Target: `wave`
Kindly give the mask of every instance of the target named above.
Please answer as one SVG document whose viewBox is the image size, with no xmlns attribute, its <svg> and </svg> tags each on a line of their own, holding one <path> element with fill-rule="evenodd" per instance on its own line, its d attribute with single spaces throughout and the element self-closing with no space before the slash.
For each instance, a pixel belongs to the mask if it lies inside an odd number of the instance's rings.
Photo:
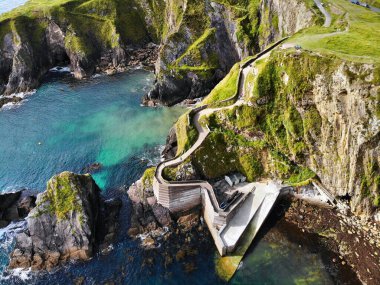
<svg viewBox="0 0 380 285">
<path fill-rule="evenodd" d="M 12 251 L 14 246 L 15 236 L 19 233 L 25 230 L 27 222 L 24 220 L 16 222 L 13 222 L 4 228 L 0 229 L 0 284 L 3 281 L 14 279 L 25 281 L 32 277 L 31 269 L 15 269 L 11 270 L 7 269 L 9 261 L 9 255 Z"/>
<path fill-rule="evenodd" d="M 4 104 L 1 108 L 0 106 L 0 110 L 7 110 L 21 106 L 22 103 L 28 100 L 24 98 L 31 96 L 36 93 L 37 90 L 35 88 L 34 90 L 26 92 L 15 93 L 10 95 L 1 95 L 0 98 L 12 98 L 16 97 L 21 99 L 20 101 L 16 102 L 11 102 Z"/>
</svg>

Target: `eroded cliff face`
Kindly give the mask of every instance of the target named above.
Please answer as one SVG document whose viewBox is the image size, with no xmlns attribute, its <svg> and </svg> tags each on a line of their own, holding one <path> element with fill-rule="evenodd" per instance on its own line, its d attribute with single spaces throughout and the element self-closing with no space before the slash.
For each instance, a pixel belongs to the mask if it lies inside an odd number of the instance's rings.
<svg viewBox="0 0 380 285">
<path fill-rule="evenodd" d="M 146 47 L 148 43 L 162 44 L 156 64 L 157 84 L 146 99 L 156 102 L 171 105 L 187 98 L 193 98 L 206 95 L 228 72 L 233 64 L 248 56 L 257 52 L 274 41 L 311 25 L 318 19 L 318 14 L 306 5 L 304 0 L 236 1 L 183 0 L 179 1 L 148 0 L 150 1 L 132 0 L 93 1 L 79 0 L 66 3 L 54 3 L 47 9 L 38 10 L 33 7 L 17 10 L 0 17 L 0 94 L 9 94 L 17 92 L 28 91 L 37 87 L 43 75 L 52 67 L 58 64 L 70 64 L 74 77 L 81 79 L 101 70 L 109 74 L 124 70 L 131 62 L 142 61 L 148 56 L 134 54 L 134 50 Z M 154 59 L 155 49 L 150 49 L 147 54 Z"/>
<path fill-rule="evenodd" d="M 207 95 L 211 90 L 228 72 L 235 63 L 261 50 L 278 39 L 296 32 L 315 23 L 318 19 L 318 14 L 306 5 L 304 1 L 294 0 L 246 1 L 184 1 L 177 3 L 176 10 L 168 0 L 166 19 L 168 24 L 167 33 L 163 38 L 159 58 L 156 66 L 157 82 L 155 87 L 146 99 L 160 102 L 169 105 L 177 103 L 187 98 L 195 98 Z"/>
<path fill-rule="evenodd" d="M 372 217 L 378 221 L 380 217 L 380 105 L 380 70 L 378 65 L 355 63 L 329 56 L 306 51 L 296 51 L 287 49 L 274 52 L 269 57 L 254 64 L 246 76 L 244 99 L 246 103 L 231 110 L 220 111 L 210 116 L 207 123 L 212 131 L 201 147 L 192 155 L 191 161 L 204 178 L 215 178 L 234 171 L 241 171 L 251 180 L 267 177 L 280 178 L 289 184 L 297 186 L 309 183 L 311 178 L 320 180 L 325 187 L 335 196 L 349 201 L 352 210 L 357 216 Z M 217 169 L 212 165 L 219 165 Z"/>
<path fill-rule="evenodd" d="M 322 119 L 320 137 L 314 141 L 310 141 L 310 153 L 306 162 L 319 176 L 323 184 L 337 196 L 351 196 L 351 206 L 357 214 L 369 215 L 374 213 L 374 210 L 379 208 L 380 196 L 380 138 L 379 95 L 380 90 L 378 74 L 379 70 L 372 65 L 345 63 L 341 63 L 332 74 L 318 74 L 313 82 L 312 92 L 305 99 L 311 104 L 315 104 L 316 108 Z M 300 106 L 300 114 L 304 113 L 302 106 Z"/>
<path fill-rule="evenodd" d="M 126 66 L 142 63 L 157 52 L 154 44 L 147 45 L 153 41 L 158 42 L 156 28 L 152 28 L 145 23 L 144 14 L 140 5 L 135 0 L 91 1 L 78 0 L 62 4 L 53 2 L 51 6 L 39 10 L 33 7 L 13 11 L 0 17 L 0 94 L 6 95 L 19 92 L 30 91 L 38 86 L 44 74 L 51 68 L 57 65 L 70 65 L 74 76 L 79 79 L 90 76 L 96 72 L 102 71 L 110 74 L 125 70 Z M 145 53 L 139 49 L 146 49 Z"/>
</svg>

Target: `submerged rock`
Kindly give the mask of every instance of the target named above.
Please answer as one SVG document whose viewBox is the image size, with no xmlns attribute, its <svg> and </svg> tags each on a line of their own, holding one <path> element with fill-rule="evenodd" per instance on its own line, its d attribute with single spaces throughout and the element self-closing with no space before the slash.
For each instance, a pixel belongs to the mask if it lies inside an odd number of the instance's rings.
<svg viewBox="0 0 380 285">
<path fill-rule="evenodd" d="M 82 173 L 94 173 L 100 170 L 103 166 L 102 164 L 98 162 L 94 162 L 94 163 L 88 165 L 82 169 Z"/>
<path fill-rule="evenodd" d="M 27 218 L 27 228 L 24 232 L 17 235 L 15 248 L 10 257 L 9 268 L 26 268 L 30 267 L 34 270 L 51 269 L 65 262 L 72 260 L 87 260 L 92 257 L 100 244 L 105 247 L 112 241 L 115 235 L 115 223 L 122 201 L 113 200 L 104 202 L 100 195 L 100 189 L 89 174 L 80 175 L 69 172 L 64 172 L 55 176 L 48 181 L 46 191 L 38 195 L 35 208 L 29 214 Z"/>
</svg>

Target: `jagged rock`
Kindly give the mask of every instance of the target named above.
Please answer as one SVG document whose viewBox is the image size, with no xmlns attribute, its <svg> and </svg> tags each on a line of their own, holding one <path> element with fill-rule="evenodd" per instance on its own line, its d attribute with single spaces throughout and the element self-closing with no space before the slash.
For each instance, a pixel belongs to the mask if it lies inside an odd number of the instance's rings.
<svg viewBox="0 0 380 285">
<path fill-rule="evenodd" d="M 88 165 L 82 169 L 82 173 L 93 173 L 98 171 L 102 168 L 102 164 L 98 162 L 94 162 L 96 163 L 93 163 L 89 165 Z"/>
<path fill-rule="evenodd" d="M 114 237 L 116 229 L 115 224 L 122 202 L 118 200 L 103 201 L 100 195 L 100 190 L 90 175 L 80 175 L 69 172 L 64 172 L 55 176 L 48 181 L 46 191 L 38 195 L 35 208 L 30 212 L 27 218 L 27 229 L 16 236 L 16 243 L 15 248 L 10 257 L 9 268 L 25 268 L 31 266 L 34 271 L 43 269 L 50 270 L 59 265 L 71 260 L 87 260 L 92 257 L 100 243 L 110 244 L 112 238 L 110 234 Z"/>
<path fill-rule="evenodd" d="M 166 159 L 170 159 L 176 157 L 178 142 L 177 143 L 176 129 L 174 125 L 170 130 L 166 140 L 166 142 L 164 150 L 162 152 L 162 156 Z"/>
<path fill-rule="evenodd" d="M 32 196 L 24 195 L 22 190 L 17 192 L 2 194 L 0 196 L 0 228 L 7 226 L 10 222 L 19 220 L 26 217 L 35 205 L 36 198 Z"/>
<path fill-rule="evenodd" d="M 168 209 L 158 204 L 156 204 L 152 206 L 152 208 L 154 215 L 158 222 L 161 226 L 167 226 L 171 224 L 173 222 Z"/>
<path fill-rule="evenodd" d="M 177 223 L 180 227 L 182 227 L 185 231 L 189 230 L 193 227 L 197 225 L 198 225 L 200 217 L 199 213 L 197 212 L 192 212 L 192 213 L 185 215 L 182 216 L 178 218 Z"/>
</svg>

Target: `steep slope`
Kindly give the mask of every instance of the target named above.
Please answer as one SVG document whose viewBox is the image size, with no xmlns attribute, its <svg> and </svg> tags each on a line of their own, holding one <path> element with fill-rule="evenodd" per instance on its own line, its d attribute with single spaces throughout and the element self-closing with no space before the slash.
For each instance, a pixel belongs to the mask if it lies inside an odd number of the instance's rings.
<svg viewBox="0 0 380 285">
<path fill-rule="evenodd" d="M 192 98 L 206 95 L 228 72 L 232 65 L 248 55 L 255 53 L 283 35 L 291 34 L 318 21 L 320 16 L 310 4 L 311 0 L 229 1 L 183 0 L 179 1 L 169 0 L 113 0 L 109 1 L 81 0 L 29 0 L 27 4 L 0 16 L 0 94 L 9 94 L 17 92 L 28 91 L 37 87 L 43 75 L 52 67 L 58 64 L 70 64 L 76 79 L 92 75 L 97 69 L 111 73 L 124 70 L 128 63 L 136 57 L 132 51 L 146 46 L 151 42 L 162 45 L 156 67 L 157 83 L 147 100 L 171 105 L 187 98 Z M 150 49 L 149 54 L 155 53 Z"/>
<path fill-rule="evenodd" d="M 207 95 L 210 91 L 228 72 L 235 63 L 261 50 L 271 43 L 286 35 L 290 35 L 320 20 L 318 10 L 309 5 L 309 1 L 290 0 L 282 1 L 249 1 L 245 0 L 235 1 L 202 1 L 184 1 L 177 4 L 176 9 L 169 9 L 169 19 L 176 19 L 169 22 L 169 31 L 163 38 L 158 61 L 156 67 L 157 83 L 146 99 L 161 102 L 168 105 L 177 103 L 187 98 L 194 98 Z"/>
<path fill-rule="evenodd" d="M 334 20 L 332 27 L 327 28 L 315 27 L 305 30 L 288 40 L 281 49 L 274 51 L 268 58 L 257 61 L 245 75 L 245 83 L 243 95 L 244 103 L 231 110 L 220 111 L 201 119 L 201 123 L 209 126 L 211 132 L 202 145 L 185 164 L 192 164 L 198 174 L 208 179 L 219 177 L 231 172 L 239 171 L 245 174 L 250 181 L 265 177 L 276 177 L 284 180 L 289 184 L 297 186 L 307 184 L 313 179 L 319 179 L 330 192 L 338 198 L 349 200 L 353 212 L 366 218 L 370 217 L 380 221 L 380 108 L 380 49 L 374 43 L 379 40 L 378 35 L 374 32 L 380 23 L 380 15 L 344 1 L 329 2 L 328 8 L 332 13 Z M 203 103 L 214 104 L 234 94 L 236 87 L 238 65 L 225 78 L 205 99 Z M 178 153 L 182 153 L 192 145 L 197 136 L 194 132 L 194 126 L 189 125 L 185 115 L 176 123 Z M 177 173 L 181 166 L 177 169 L 165 171 L 168 179 L 177 179 L 172 173 Z M 305 49 L 294 49 L 300 42 Z M 359 32 L 366 37 L 358 37 Z M 352 40 L 347 42 L 348 37 Z"/>
<path fill-rule="evenodd" d="M 37 0 L 32 0 L 15 10 L 0 16 L 0 93 L 8 94 L 30 90 L 38 86 L 42 76 L 46 73 L 48 69 L 58 64 L 70 64 L 76 78 L 81 78 L 94 74 L 96 67 L 105 68 L 113 67 L 122 69 L 127 65 L 128 53 L 131 49 L 142 47 L 155 39 L 157 43 L 157 31 L 147 27 L 139 6 L 132 0 L 94 1 L 74 0 L 57 0 L 53 1 Z"/>
</svg>

